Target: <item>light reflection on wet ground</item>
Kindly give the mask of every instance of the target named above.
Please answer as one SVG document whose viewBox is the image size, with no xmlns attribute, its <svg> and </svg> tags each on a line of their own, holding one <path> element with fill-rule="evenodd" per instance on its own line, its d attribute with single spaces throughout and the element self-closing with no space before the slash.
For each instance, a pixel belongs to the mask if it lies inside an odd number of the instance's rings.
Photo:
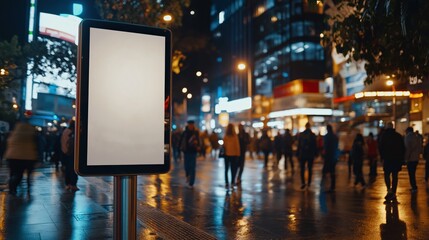
<svg viewBox="0 0 429 240">
<path fill-rule="evenodd" d="M 407 173 L 404 169 L 400 174 L 398 193 L 398 205 L 383 205 L 386 191 L 382 177 L 382 168 L 378 169 L 378 178 L 366 188 L 352 186 L 354 179 L 349 177 L 346 164 L 342 161 L 337 167 L 337 192 L 328 194 L 323 191 L 329 182 L 320 186 L 321 170 L 320 162 L 315 164 L 312 187 L 305 191 L 301 191 L 298 170 L 294 175 L 281 169 L 273 168 L 264 169 L 262 160 L 247 160 L 241 187 L 231 190 L 224 187 L 223 160 L 199 159 L 195 189 L 186 189 L 183 167 L 183 163 L 174 164 L 170 174 L 145 176 L 138 176 L 138 199 L 140 204 L 157 208 L 164 214 L 175 217 L 176 221 L 184 221 L 201 230 L 219 239 L 392 239 L 396 237 L 403 239 L 426 239 L 429 234 L 429 193 L 423 179 L 424 163 L 420 163 L 417 173 L 419 191 L 415 194 L 410 193 Z M 61 173 L 50 167 L 37 169 L 31 194 L 27 195 L 25 187 L 19 190 L 18 196 L 13 197 L 4 192 L 0 194 L 0 238 L 14 239 L 111 239 L 113 219 L 113 177 L 90 177 L 80 178 L 78 184 L 81 190 L 75 193 L 66 192 L 63 188 Z M 140 239 L 159 239 L 166 235 L 156 228 L 156 218 L 149 225 L 141 224 L 138 230 Z M 367 165 L 364 170 L 367 177 Z"/>
</svg>

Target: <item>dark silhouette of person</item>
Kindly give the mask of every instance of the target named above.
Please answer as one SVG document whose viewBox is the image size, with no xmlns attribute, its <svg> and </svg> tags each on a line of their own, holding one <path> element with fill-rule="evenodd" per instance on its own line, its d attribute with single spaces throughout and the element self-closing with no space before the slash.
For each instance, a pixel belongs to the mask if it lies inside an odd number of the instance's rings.
<svg viewBox="0 0 429 240">
<path fill-rule="evenodd" d="M 405 147 L 403 138 L 400 134 L 395 131 L 391 122 L 386 124 L 386 129 L 384 130 L 379 143 L 379 150 L 381 158 L 383 162 L 383 166 L 385 182 L 387 189 L 387 193 L 385 197 L 387 203 L 391 201 L 396 201 L 396 193 L 398 182 L 398 173 L 401 169 L 404 162 L 405 151 Z"/>
<path fill-rule="evenodd" d="M 268 164 L 269 155 L 271 151 L 272 147 L 272 142 L 268 134 L 266 129 L 262 130 L 262 135 L 260 139 L 259 140 L 259 145 L 260 149 L 263 153 L 264 157 L 264 168 L 267 168 Z"/>
<path fill-rule="evenodd" d="M 392 204 L 393 203 L 389 204 L 386 204 L 386 223 L 381 224 L 380 227 L 381 239 L 384 240 L 393 240 L 397 239 L 399 240 L 403 240 L 407 239 L 407 232 L 406 223 L 403 221 L 399 219 L 398 205 L 394 203 Z"/>
<path fill-rule="evenodd" d="M 283 137 L 279 131 L 276 136 L 274 138 L 274 150 L 276 157 L 276 163 L 275 161 L 276 167 L 278 167 L 280 161 L 283 154 L 283 145 L 284 145 L 283 141 Z"/>
<path fill-rule="evenodd" d="M 298 145 L 297 154 L 300 162 L 301 184 L 302 182 L 301 189 L 304 190 L 308 186 L 310 186 L 312 179 L 312 175 L 313 161 L 317 154 L 317 147 L 316 138 L 315 134 L 311 131 L 310 124 L 306 123 L 304 131 L 299 134 L 298 139 Z M 307 163 L 308 171 L 308 179 L 306 184 L 305 177 L 305 168 Z"/>
<path fill-rule="evenodd" d="M 359 184 L 360 183 L 363 187 L 367 186 L 363 176 L 363 171 L 364 151 L 364 143 L 365 145 L 364 139 L 362 134 L 358 133 L 355 138 L 353 143 L 351 152 L 351 156 L 353 160 L 353 171 L 355 175 L 355 180 L 354 184 L 355 186 Z"/>
<path fill-rule="evenodd" d="M 178 162 L 180 159 L 180 140 L 182 132 L 180 128 L 177 128 L 172 134 L 172 139 L 171 137 L 172 142 L 173 158 L 175 162 Z"/>
<path fill-rule="evenodd" d="M 180 141 L 180 147 L 184 154 L 184 160 L 186 179 L 188 185 L 187 188 L 192 188 L 195 182 L 196 170 L 196 162 L 197 154 L 200 149 L 200 142 L 199 133 L 195 126 L 195 122 L 193 120 L 189 120 L 186 127 L 184 132 L 182 134 Z"/>
<path fill-rule="evenodd" d="M 294 173 L 293 153 L 293 149 L 292 148 L 294 141 L 294 139 L 290 132 L 290 129 L 286 129 L 283 137 L 283 141 L 284 165 L 284 169 L 287 170 L 288 161 L 290 164 L 290 168 L 291 166 L 292 173 Z"/>
<path fill-rule="evenodd" d="M 374 136 L 372 132 L 370 132 L 368 136 L 367 143 L 366 141 L 367 147 L 367 155 L 370 169 L 369 176 L 372 181 L 375 180 L 375 179 L 377 175 L 377 171 L 378 151 L 378 143 L 374 138 Z"/>
<path fill-rule="evenodd" d="M 338 161 L 338 138 L 334 132 L 333 133 L 333 129 L 331 125 L 327 125 L 327 133 L 324 137 L 323 142 L 323 156 L 324 162 L 323 171 L 323 175 L 322 180 L 328 172 L 330 175 L 331 180 L 329 192 L 335 191 L 336 179 L 336 174 L 335 172 L 336 164 Z"/>
</svg>

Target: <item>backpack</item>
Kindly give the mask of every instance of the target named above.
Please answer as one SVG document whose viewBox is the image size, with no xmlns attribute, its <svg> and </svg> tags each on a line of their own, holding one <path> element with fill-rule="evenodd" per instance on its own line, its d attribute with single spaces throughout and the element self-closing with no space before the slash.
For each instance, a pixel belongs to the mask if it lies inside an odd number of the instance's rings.
<svg viewBox="0 0 429 240">
<path fill-rule="evenodd" d="M 65 154 L 68 156 L 73 156 L 74 154 L 74 145 L 75 139 L 74 132 L 73 132 L 69 134 L 69 137 L 67 141 L 67 152 Z"/>
</svg>

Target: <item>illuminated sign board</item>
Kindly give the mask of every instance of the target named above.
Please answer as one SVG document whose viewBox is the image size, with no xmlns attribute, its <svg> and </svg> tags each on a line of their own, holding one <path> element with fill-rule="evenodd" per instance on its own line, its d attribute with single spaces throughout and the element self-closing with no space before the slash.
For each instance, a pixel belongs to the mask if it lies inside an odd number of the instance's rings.
<svg viewBox="0 0 429 240">
<path fill-rule="evenodd" d="M 168 30 L 137 25 L 91 20 L 84 20 L 80 27 L 78 74 L 76 146 L 75 160 L 76 164 L 75 170 L 82 175 L 130 175 L 167 172 L 169 168 L 170 121 L 171 109 L 169 102 L 171 92 L 171 34 Z"/>
<path fill-rule="evenodd" d="M 41 12 L 39 22 L 39 34 L 48 36 L 56 38 L 73 43 L 77 45 L 78 43 L 78 33 L 79 25 L 82 20 L 81 18 L 71 15 L 58 15 Z"/>
</svg>

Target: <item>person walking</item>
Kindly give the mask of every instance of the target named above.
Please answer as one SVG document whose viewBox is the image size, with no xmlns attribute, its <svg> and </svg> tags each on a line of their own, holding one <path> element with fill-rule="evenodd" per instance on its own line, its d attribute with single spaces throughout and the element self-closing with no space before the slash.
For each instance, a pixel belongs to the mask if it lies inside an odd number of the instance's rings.
<svg viewBox="0 0 429 240">
<path fill-rule="evenodd" d="M 304 131 L 299 134 L 298 139 L 298 147 L 297 152 L 300 164 L 301 182 L 302 183 L 301 188 L 303 191 L 307 187 L 309 187 L 311 183 L 312 179 L 312 173 L 313 161 L 317 154 L 317 147 L 316 138 L 315 134 L 311 131 L 310 124 L 306 123 Z M 307 163 L 308 171 L 308 179 L 306 184 L 305 177 L 305 167 Z"/>
<path fill-rule="evenodd" d="M 364 139 L 362 134 L 358 133 L 354 139 L 351 151 L 351 157 L 353 161 L 353 172 L 355 175 L 355 180 L 354 185 L 356 186 L 360 183 L 363 187 L 367 186 L 363 176 L 363 168 L 364 152 L 365 144 Z"/>
<path fill-rule="evenodd" d="M 223 139 L 224 142 L 223 145 L 225 152 L 225 156 L 224 160 L 225 166 L 225 188 L 229 188 L 229 183 L 228 172 L 230 169 L 231 175 L 231 187 L 235 187 L 235 181 L 238 165 L 238 160 L 240 156 L 240 145 L 238 136 L 235 131 L 234 126 L 234 125 L 230 123 L 227 126 L 224 138 Z"/>
<path fill-rule="evenodd" d="M 283 138 L 283 144 L 284 164 L 284 168 L 287 172 L 288 167 L 286 166 L 288 165 L 287 162 L 289 161 L 292 172 L 293 175 L 294 171 L 293 155 L 293 151 L 292 147 L 294 142 L 294 139 L 290 132 L 290 129 L 286 129 Z"/>
<path fill-rule="evenodd" d="M 429 178 L 429 138 L 428 136 L 427 142 L 424 148 L 423 153 L 423 157 L 425 160 L 425 178 L 426 184 L 428 184 Z"/>
<path fill-rule="evenodd" d="M 179 144 L 182 132 L 180 128 L 177 128 L 177 129 L 173 131 L 171 139 L 172 143 L 171 142 L 173 152 L 173 156 L 174 162 L 179 162 L 181 158 L 180 146 Z"/>
<path fill-rule="evenodd" d="M 61 148 L 63 155 L 63 162 L 65 169 L 65 180 L 66 190 L 74 191 L 78 191 L 79 189 L 77 186 L 78 177 L 74 170 L 74 150 L 75 128 L 75 121 L 71 120 L 68 127 L 63 132 L 61 138 Z"/>
<path fill-rule="evenodd" d="M 238 185 L 241 184 L 241 179 L 245 164 L 245 159 L 247 148 L 250 143 L 250 136 L 245 130 L 243 125 L 241 123 L 239 126 L 238 124 L 239 130 L 238 136 L 240 148 L 240 155 L 238 159 L 238 164 L 237 183 Z"/>
<path fill-rule="evenodd" d="M 381 158 L 383 162 L 383 166 L 385 183 L 387 188 L 387 193 L 385 197 L 387 203 L 392 201 L 396 201 L 396 193 L 398 182 L 398 172 L 401 171 L 402 165 L 404 161 L 405 153 L 405 147 L 403 137 L 398 133 L 397 133 L 393 127 L 393 123 L 390 122 L 386 124 L 386 129 L 384 130 L 379 143 L 379 150 Z"/>
<path fill-rule="evenodd" d="M 415 176 L 421 150 L 421 141 L 419 137 L 414 131 L 412 127 L 408 127 L 406 130 L 406 134 L 404 138 L 405 150 L 405 161 L 407 165 L 408 174 L 411 187 L 411 192 L 413 193 L 417 192 L 416 178 Z"/>
<path fill-rule="evenodd" d="M 276 157 L 276 161 L 275 166 L 278 167 L 278 166 L 283 154 L 283 144 L 284 146 L 282 134 L 279 131 L 276 136 L 274 138 L 274 150 Z"/>
<path fill-rule="evenodd" d="M 259 145 L 260 149 L 263 153 L 264 157 L 264 168 L 267 168 L 268 164 L 269 155 L 271 151 L 272 146 L 272 142 L 269 136 L 266 129 L 262 130 L 262 135 L 260 139 L 259 140 Z"/>
<path fill-rule="evenodd" d="M 209 136 L 210 146 L 211 144 L 212 150 L 212 157 L 213 159 L 217 159 L 218 157 L 220 145 L 219 142 L 219 138 L 217 134 L 217 133 L 214 132 L 214 129 Z"/>
<path fill-rule="evenodd" d="M 182 134 L 180 141 L 181 150 L 183 151 L 184 155 L 184 164 L 186 177 L 186 181 L 188 185 L 187 188 L 192 188 L 195 182 L 196 172 L 196 161 L 197 155 L 200 149 L 200 142 L 199 133 L 195 126 L 195 122 L 193 120 L 189 120 L 186 127 L 184 132 Z"/>
<path fill-rule="evenodd" d="M 335 191 L 336 179 L 336 171 L 335 173 L 336 164 L 338 160 L 338 139 L 337 135 L 333 132 L 333 129 L 331 125 L 327 125 L 327 133 L 324 137 L 323 142 L 323 157 L 324 161 L 322 181 L 325 179 L 327 173 L 329 173 L 331 179 L 329 192 L 331 192 Z"/>
<path fill-rule="evenodd" d="M 36 137 L 36 129 L 27 122 L 18 122 L 13 130 L 10 134 L 7 140 L 7 145 L 5 154 L 4 158 L 8 160 L 10 170 L 9 185 L 9 194 L 13 195 L 17 193 L 17 188 L 22 180 L 24 171 L 28 172 L 27 173 L 27 192 L 30 192 L 31 184 L 31 176 L 34 169 L 34 165 L 38 160 L 38 149 Z"/>
<path fill-rule="evenodd" d="M 367 155 L 369 163 L 370 171 L 369 173 L 370 181 L 374 181 L 377 175 L 377 170 L 378 150 L 378 144 L 376 140 L 375 141 L 374 136 L 372 132 L 370 132 L 368 136 L 367 143 L 366 142 L 367 148 Z"/>
</svg>

